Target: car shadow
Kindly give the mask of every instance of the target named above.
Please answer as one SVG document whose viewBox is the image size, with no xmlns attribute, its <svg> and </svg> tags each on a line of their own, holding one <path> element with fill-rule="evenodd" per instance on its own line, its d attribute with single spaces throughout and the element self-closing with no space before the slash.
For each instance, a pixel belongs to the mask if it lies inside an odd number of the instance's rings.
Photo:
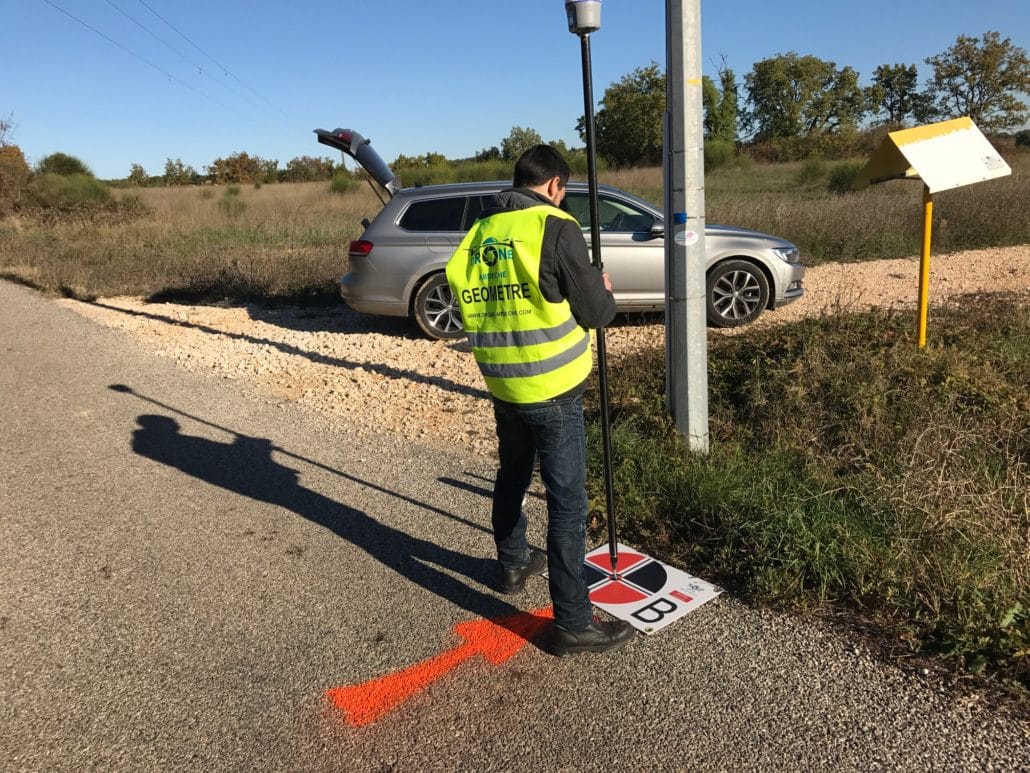
<svg viewBox="0 0 1030 773">
<path fill-rule="evenodd" d="M 663 311 L 636 311 L 634 312 L 619 312 L 608 328 L 616 328 L 656 325 L 663 325 L 665 316 Z"/>
<path fill-rule="evenodd" d="M 197 479 L 247 498 L 280 507 L 319 525 L 351 543 L 405 579 L 476 616 L 494 619 L 512 615 L 520 611 L 504 601 L 452 576 L 449 571 L 474 583 L 488 588 L 496 583 L 496 560 L 470 556 L 414 536 L 388 525 L 360 510 L 333 500 L 300 484 L 297 470 L 275 461 L 272 451 L 280 451 L 269 439 L 236 433 L 233 441 L 225 443 L 183 433 L 178 422 L 169 416 L 160 414 L 142 414 L 137 417 L 131 443 L 133 451 L 141 456 L 176 469 Z M 346 573 L 349 567 L 341 565 L 338 572 Z"/>
<path fill-rule="evenodd" d="M 312 305 L 251 303 L 244 306 L 250 318 L 256 321 L 299 332 L 330 332 L 336 334 L 377 334 L 411 340 L 425 339 L 411 318 L 363 314 L 353 310 L 341 303 L 329 305 L 321 303 Z"/>
</svg>

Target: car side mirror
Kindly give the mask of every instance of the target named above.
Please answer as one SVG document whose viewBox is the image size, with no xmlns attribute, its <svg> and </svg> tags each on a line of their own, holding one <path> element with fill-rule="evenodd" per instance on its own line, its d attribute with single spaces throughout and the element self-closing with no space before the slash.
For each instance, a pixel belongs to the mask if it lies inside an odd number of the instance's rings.
<svg viewBox="0 0 1030 773">
<path fill-rule="evenodd" d="M 655 238 L 664 238 L 665 233 L 664 228 L 664 223 L 660 221 L 657 221 L 651 225 L 650 232 L 651 236 Z"/>
</svg>

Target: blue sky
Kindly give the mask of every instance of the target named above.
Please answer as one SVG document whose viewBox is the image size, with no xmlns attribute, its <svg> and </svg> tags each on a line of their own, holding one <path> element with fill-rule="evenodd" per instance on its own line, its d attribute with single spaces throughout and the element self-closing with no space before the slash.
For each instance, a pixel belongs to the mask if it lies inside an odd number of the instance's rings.
<svg viewBox="0 0 1030 773">
<path fill-rule="evenodd" d="M 179 158 L 202 173 L 212 160 L 240 151 L 279 160 L 281 167 L 298 155 L 338 155 L 314 140 L 313 128 L 352 127 L 367 136 L 386 159 L 435 151 L 455 159 L 499 143 L 514 125 L 534 128 L 545 138 L 581 145 L 574 126 L 583 109 L 579 41 L 568 32 L 561 0 L 477 1 L 380 0 L 376 2 L 263 2 L 259 0 L 49 0 L 116 42 L 112 43 L 42 0 L 0 0 L 0 118 L 13 117 L 14 139 L 32 163 L 57 150 L 80 157 L 102 178 L 126 177 L 132 163 L 141 163 L 150 174 L 162 174 L 166 158 Z M 1025 0 L 924 0 L 863 2 L 740 0 L 702 3 L 702 54 L 707 75 L 724 59 L 741 82 L 756 61 L 792 50 L 856 68 L 867 84 L 876 65 L 899 62 L 918 65 L 923 80 L 929 72 L 923 60 L 948 48 L 959 34 L 976 35 L 994 29 L 1025 49 L 1030 48 L 1030 3 Z M 601 30 L 591 37 L 595 95 L 599 100 L 606 86 L 636 68 L 665 60 L 664 3 L 657 0 L 604 0 Z"/>
</svg>

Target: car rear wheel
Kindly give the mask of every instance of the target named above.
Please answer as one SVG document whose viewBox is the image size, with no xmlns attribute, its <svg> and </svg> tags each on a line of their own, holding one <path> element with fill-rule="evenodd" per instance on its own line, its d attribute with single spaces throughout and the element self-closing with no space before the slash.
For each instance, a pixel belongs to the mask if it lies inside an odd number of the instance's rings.
<svg viewBox="0 0 1030 773">
<path fill-rule="evenodd" d="M 767 306 L 770 294 L 768 281 L 763 271 L 755 264 L 742 260 L 730 260 L 716 266 L 707 276 L 707 319 L 709 324 L 716 327 L 735 327 L 749 323 L 756 319 Z"/>
<path fill-rule="evenodd" d="M 444 273 L 436 273 L 424 282 L 416 294 L 413 304 L 413 315 L 420 328 L 428 337 L 436 339 L 455 339 L 463 337 L 464 332 L 460 309 L 448 283 Z"/>
</svg>

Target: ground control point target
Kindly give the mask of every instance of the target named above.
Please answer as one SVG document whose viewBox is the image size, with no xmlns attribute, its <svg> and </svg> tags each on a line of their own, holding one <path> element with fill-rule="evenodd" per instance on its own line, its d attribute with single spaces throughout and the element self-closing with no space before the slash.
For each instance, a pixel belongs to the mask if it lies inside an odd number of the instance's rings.
<svg viewBox="0 0 1030 773">
<path fill-rule="evenodd" d="M 617 547 L 617 574 L 613 575 L 608 545 L 599 547 L 586 555 L 584 573 L 592 604 L 615 617 L 630 623 L 636 629 L 646 634 L 655 633 L 722 593 L 718 587 L 619 543 Z"/>
</svg>

